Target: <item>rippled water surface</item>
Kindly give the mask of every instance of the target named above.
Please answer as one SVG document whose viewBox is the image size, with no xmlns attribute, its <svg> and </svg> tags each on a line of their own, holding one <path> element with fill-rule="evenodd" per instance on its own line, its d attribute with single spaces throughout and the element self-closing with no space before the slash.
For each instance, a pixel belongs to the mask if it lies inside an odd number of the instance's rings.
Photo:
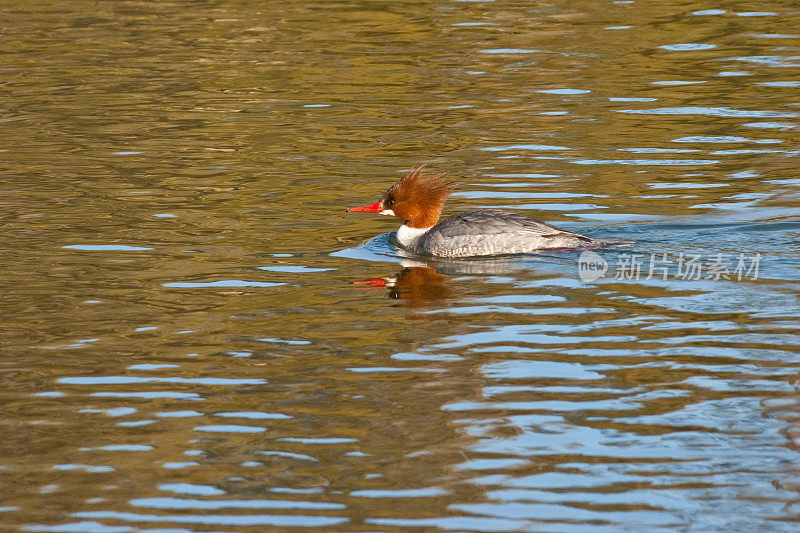
<svg viewBox="0 0 800 533">
<path fill-rule="evenodd" d="M 89 532 L 400 531 L 797 531 L 800 526 L 800 253 L 800 11 L 796 2 L 515 2 L 507 1 L 309 2 L 33 1 L 1 5 L 0 193 L 3 255 L 0 522 L 4 530 Z M 406 169 L 423 162 L 461 182 L 445 214 L 477 207 L 505 207 L 585 234 L 636 240 L 631 247 L 586 252 L 555 250 L 536 255 L 442 262 L 410 257 L 393 245 L 394 220 L 344 212 L 347 207 L 373 203 Z"/>
</svg>

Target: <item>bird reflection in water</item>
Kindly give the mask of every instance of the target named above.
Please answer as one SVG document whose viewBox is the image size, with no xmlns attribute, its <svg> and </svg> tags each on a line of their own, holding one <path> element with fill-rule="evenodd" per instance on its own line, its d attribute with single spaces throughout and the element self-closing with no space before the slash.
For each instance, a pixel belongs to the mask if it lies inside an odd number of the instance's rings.
<svg viewBox="0 0 800 533">
<path fill-rule="evenodd" d="M 426 261 L 415 258 L 402 260 L 400 264 L 404 267 L 395 277 L 376 278 L 352 283 L 365 289 L 389 288 L 389 297 L 402 300 L 403 307 L 417 308 L 441 303 L 450 297 L 450 291 L 446 285 L 448 276 L 466 276 L 507 274 L 517 271 L 543 265 L 542 258 L 536 259 L 532 255 L 528 255 L 525 262 L 519 258 L 501 257 L 503 258 L 472 260 Z M 561 263 L 557 258 L 549 257 L 550 263 Z"/>
<path fill-rule="evenodd" d="M 526 278 L 547 278 L 567 275 L 577 278 L 578 266 L 577 258 L 573 250 L 562 253 L 556 252 L 486 258 L 443 260 L 425 260 L 421 258 L 404 258 L 400 263 L 404 267 L 395 277 L 375 278 L 352 283 L 364 289 L 388 288 L 390 298 L 401 299 L 404 307 L 415 308 L 439 304 L 451 297 L 451 292 L 446 285 L 449 276 L 487 276 L 508 275 L 515 276 L 524 270 Z"/>
<path fill-rule="evenodd" d="M 446 285 L 446 277 L 430 266 L 404 263 L 404 268 L 393 277 L 377 278 L 361 281 L 355 281 L 354 284 L 370 289 L 385 288 L 389 289 L 389 298 L 400 299 L 404 307 L 413 308 L 418 308 L 438 303 L 448 299 L 449 291 Z"/>
</svg>

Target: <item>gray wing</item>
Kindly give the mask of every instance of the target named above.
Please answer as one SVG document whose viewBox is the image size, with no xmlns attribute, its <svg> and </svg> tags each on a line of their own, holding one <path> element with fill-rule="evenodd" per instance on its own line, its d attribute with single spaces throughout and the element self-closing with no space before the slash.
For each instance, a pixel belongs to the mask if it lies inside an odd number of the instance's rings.
<svg viewBox="0 0 800 533">
<path fill-rule="evenodd" d="M 419 242 L 420 248 L 434 255 L 445 257 L 459 257 L 483 255 L 526 253 L 546 248 L 571 248 L 584 246 L 592 242 L 592 239 L 562 229 L 542 221 L 519 214 L 495 209 L 487 209 L 467 212 L 456 215 L 436 225 L 432 230 L 421 237 Z"/>
<path fill-rule="evenodd" d="M 437 225 L 436 229 L 444 237 L 451 238 L 468 235 L 494 235 L 506 233 L 524 233 L 539 237 L 548 237 L 565 236 L 576 237 L 590 241 L 591 239 L 557 227 L 546 222 L 519 214 L 498 209 L 488 209 L 465 212 L 451 217 Z"/>
</svg>

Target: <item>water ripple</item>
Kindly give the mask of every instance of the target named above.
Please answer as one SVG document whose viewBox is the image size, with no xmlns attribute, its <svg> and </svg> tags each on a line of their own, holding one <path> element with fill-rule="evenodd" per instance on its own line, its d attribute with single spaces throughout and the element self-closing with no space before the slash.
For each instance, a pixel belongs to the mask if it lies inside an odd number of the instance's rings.
<svg viewBox="0 0 800 533">
<path fill-rule="evenodd" d="M 318 510 L 341 509 L 346 507 L 341 504 L 323 502 L 249 499 L 241 500 L 203 500 L 169 497 L 155 497 L 153 498 L 137 498 L 130 500 L 130 504 L 134 506 L 161 509 L 199 509 L 208 510 L 231 509 L 314 509 Z"/>
<path fill-rule="evenodd" d="M 219 287 L 230 288 L 257 287 L 273 287 L 282 285 L 286 285 L 284 283 L 251 281 L 241 280 L 218 280 L 220 281 L 206 282 L 170 282 L 161 284 L 165 287 L 176 288 L 215 288 Z"/>
<path fill-rule="evenodd" d="M 81 385 L 118 384 L 149 383 L 178 383 L 212 385 L 255 385 L 267 383 L 266 381 L 258 378 L 246 379 L 224 378 L 194 378 L 172 377 L 145 377 L 123 376 L 96 376 L 90 377 L 73 377 L 61 378 L 56 381 L 59 383 Z"/>
<path fill-rule="evenodd" d="M 72 516 L 79 518 L 110 519 L 131 522 L 170 522 L 178 524 L 222 525 L 235 526 L 265 526 L 288 527 L 329 527 L 349 522 L 348 518 L 301 515 L 213 515 L 209 514 L 201 515 L 152 515 L 111 511 L 85 511 L 72 513 Z"/>
<path fill-rule="evenodd" d="M 684 106 L 686 107 L 672 107 L 648 109 L 639 109 L 615 110 L 616 112 L 621 113 L 655 115 L 702 115 L 724 117 L 735 117 L 778 118 L 794 118 L 800 116 L 800 114 L 792 112 L 786 112 L 758 110 L 740 110 L 724 107 Z"/>
</svg>

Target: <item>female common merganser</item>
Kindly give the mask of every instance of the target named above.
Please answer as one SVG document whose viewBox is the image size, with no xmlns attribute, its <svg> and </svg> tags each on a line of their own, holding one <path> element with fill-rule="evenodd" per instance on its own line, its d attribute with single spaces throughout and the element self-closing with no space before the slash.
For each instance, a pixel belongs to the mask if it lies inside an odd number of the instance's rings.
<svg viewBox="0 0 800 533">
<path fill-rule="evenodd" d="M 562 248 L 591 248 L 610 245 L 615 246 L 631 244 L 633 242 L 619 239 L 593 239 L 557 227 L 542 221 L 518 214 L 498 209 L 487 209 L 465 212 L 451 217 L 437 224 L 443 205 L 453 189 L 455 183 L 445 180 L 443 174 L 424 175 L 421 167 L 416 167 L 403 176 L 398 182 L 386 191 L 378 202 L 369 206 L 349 208 L 348 212 L 369 212 L 398 217 L 403 220 L 403 225 L 397 230 L 396 239 L 404 248 L 417 254 L 444 257 L 462 257 L 528 253 L 543 249 Z"/>
</svg>

